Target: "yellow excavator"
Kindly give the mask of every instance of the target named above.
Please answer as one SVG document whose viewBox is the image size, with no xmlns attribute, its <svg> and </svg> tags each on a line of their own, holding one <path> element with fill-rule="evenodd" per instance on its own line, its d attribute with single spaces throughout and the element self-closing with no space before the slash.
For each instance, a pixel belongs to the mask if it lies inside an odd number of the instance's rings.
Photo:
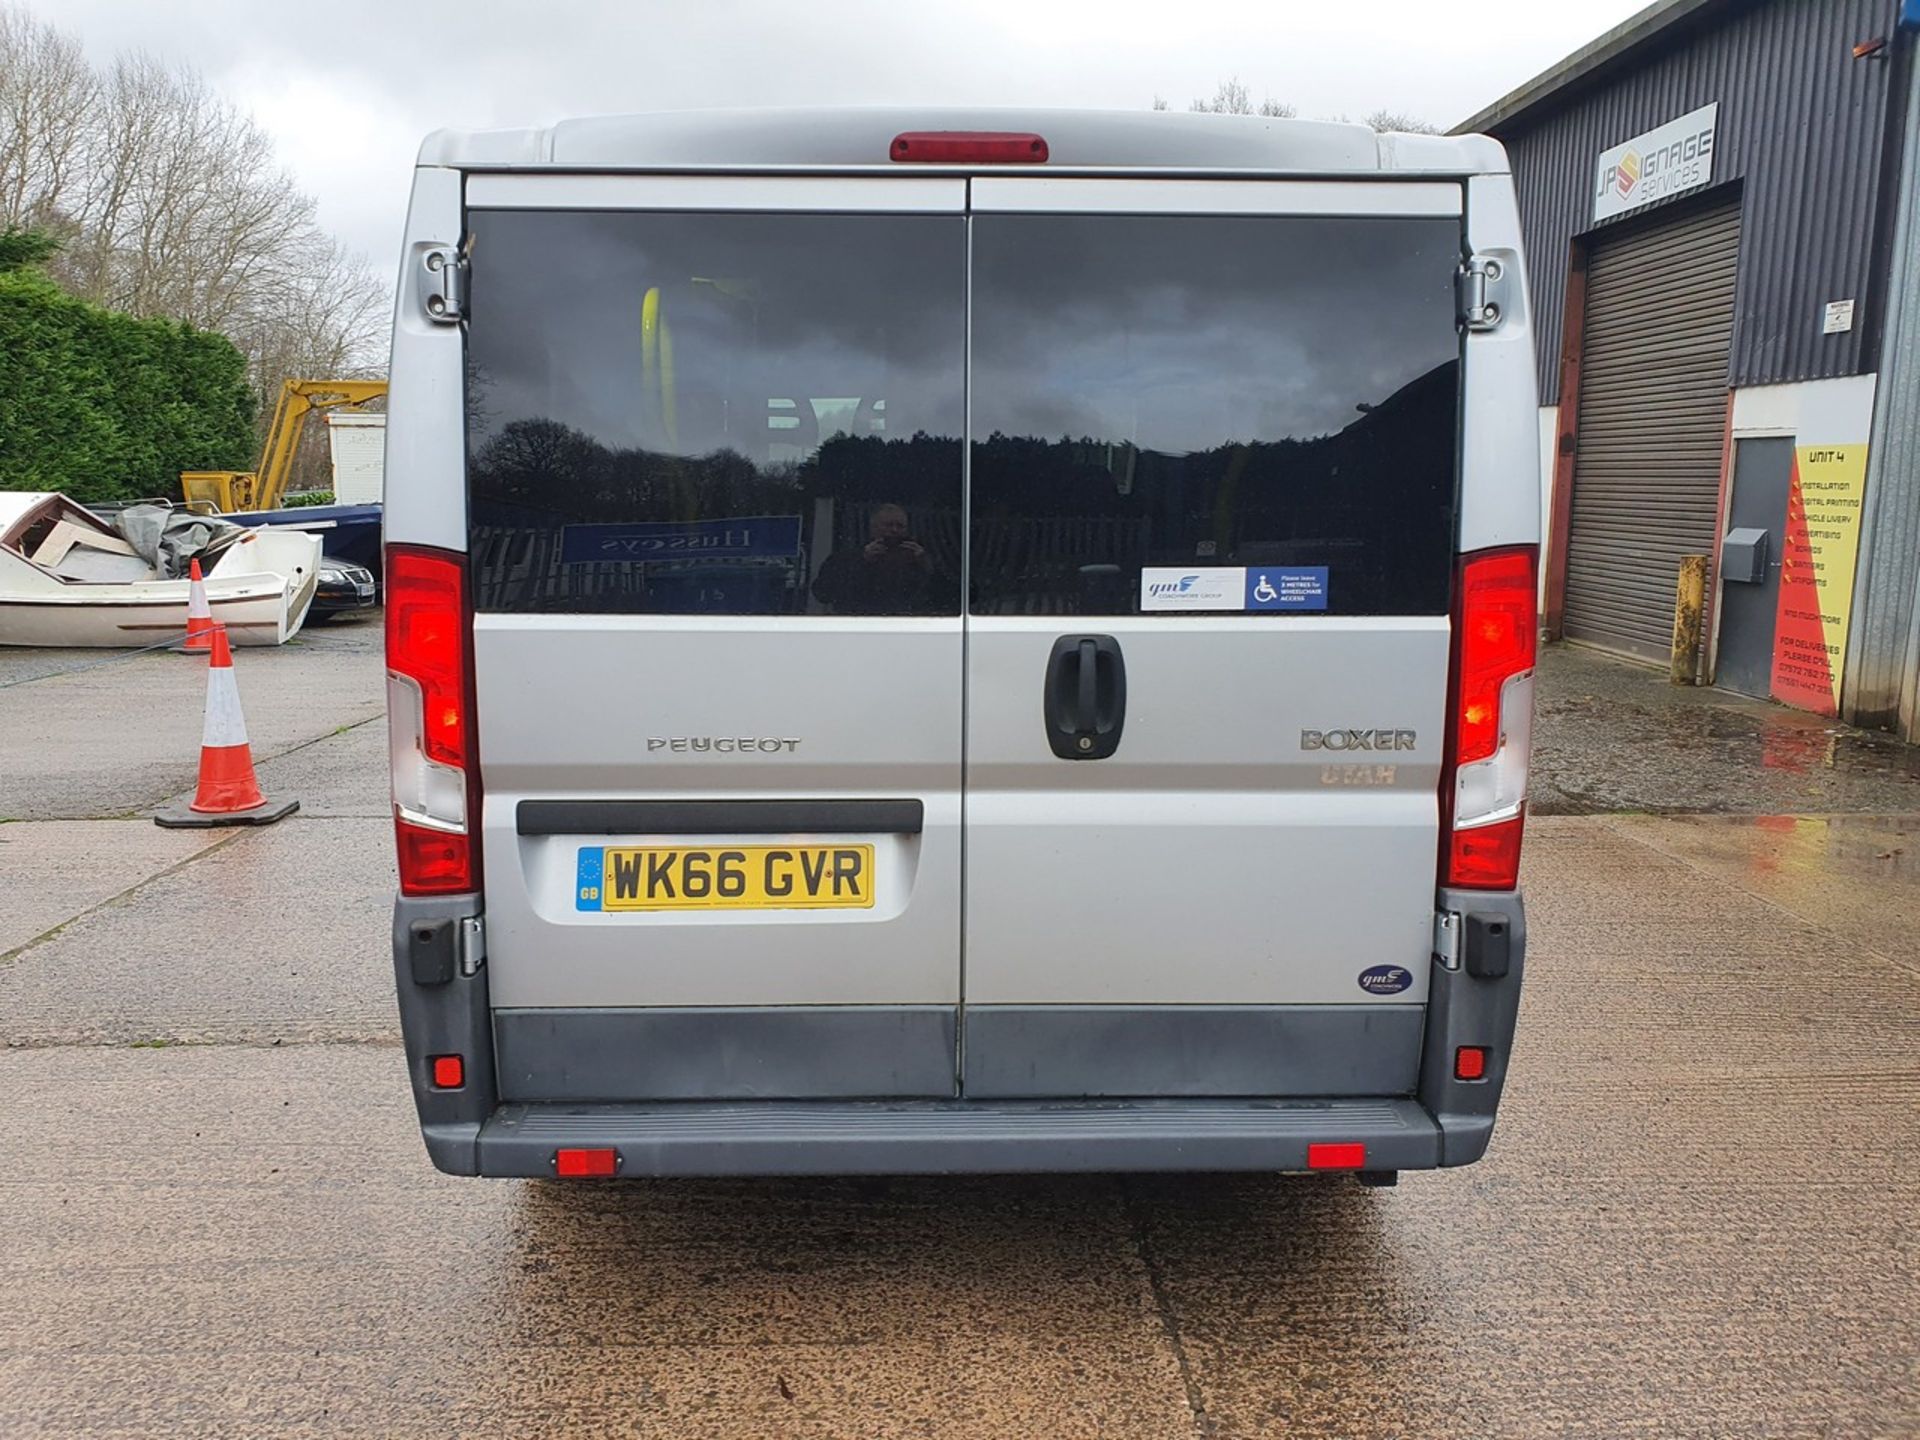
<svg viewBox="0 0 1920 1440">
<path fill-rule="evenodd" d="M 305 420 L 311 411 L 341 407 L 357 408 L 386 395 L 389 387 L 385 380 L 288 380 L 283 383 L 258 468 L 253 472 L 213 471 L 181 472 L 182 495 L 189 509 L 202 510 L 210 506 L 220 513 L 229 513 L 277 509 L 284 494 Z"/>
</svg>

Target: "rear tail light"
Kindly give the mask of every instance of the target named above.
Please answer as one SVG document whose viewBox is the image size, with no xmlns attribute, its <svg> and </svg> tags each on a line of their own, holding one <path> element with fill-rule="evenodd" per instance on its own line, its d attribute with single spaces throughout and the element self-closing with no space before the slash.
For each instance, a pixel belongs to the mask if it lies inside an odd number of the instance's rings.
<svg viewBox="0 0 1920 1440">
<path fill-rule="evenodd" d="M 467 893 L 477 889 L 477 845 L 469 828 L 478 815 L 479 794 L 473 741 L 470 626 L 464 558 L 454 552 L 396 544 L 386 549 L 385 571 L 390 752 L 397 847 L 402 894 L 410 895 Z"/>
<path fill-rule="evenodd" d="M 1445 767 L 1442 812 L 1449 839 L 1442 883 L 1465 888 L 1512 889 L 1517 886 L 1531 737 L 1533 674 L 1537 643 L 1536 550 L 1528 547 L 1479 552 L 1463 558 L 1457 591 L 1453 644 L 1448 762 Z"/>
<path fill-rule="evenodd" d="M 1487 824 L 1454 829 L 1451 835 L 1447 883 L 1455 887 L 1486 889 L 1513 889 L 1517 884 L 1524 815 L 1516 815 Z"/>
<path fill-rule="evenodd" d="M 1046 140 L 1037 134 L 1020 132 L 935 131 L 931 132 L 906 132 L 895 136 L 890 147 L 890 158 L 895 162 L 1021 164 L 1044 164 L 1050 156 Z"/>
</svg>

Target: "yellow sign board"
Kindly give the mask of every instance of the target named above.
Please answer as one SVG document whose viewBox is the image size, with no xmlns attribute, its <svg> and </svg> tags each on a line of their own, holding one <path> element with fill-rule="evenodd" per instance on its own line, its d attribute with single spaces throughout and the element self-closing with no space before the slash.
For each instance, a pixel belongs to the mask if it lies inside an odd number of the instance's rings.
<svg viewBox="0 0 1920 1440">
<path fill-rule="evenodd" d="M 1863 509 L 1867 450 L 1864 444 L 1797 446 L 1789 496 L 1775 632 L 1771 690 L 1775 699 L 1831 717 L 1838 714 Z"/>
</svg>

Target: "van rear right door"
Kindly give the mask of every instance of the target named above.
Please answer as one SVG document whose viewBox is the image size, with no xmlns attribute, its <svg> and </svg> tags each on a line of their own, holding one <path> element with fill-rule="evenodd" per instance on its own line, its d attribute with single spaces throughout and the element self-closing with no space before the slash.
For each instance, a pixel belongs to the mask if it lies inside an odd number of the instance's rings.
<svg viewBox="0 0 1920 1440">
<path fill-rule="evenodd" d="M 970 331 L 970 514 L 963 1087 L 969 1098 L 1113 1095 L 1391 1095 L 1416 1088 L 1433 923 L 1456 534 L 1460 351 L 1454 288 L 1462 251 L 1461 186 L 1449 183 L 1228 182 L 1023 178 L 974 181 Z"/>
</svg>

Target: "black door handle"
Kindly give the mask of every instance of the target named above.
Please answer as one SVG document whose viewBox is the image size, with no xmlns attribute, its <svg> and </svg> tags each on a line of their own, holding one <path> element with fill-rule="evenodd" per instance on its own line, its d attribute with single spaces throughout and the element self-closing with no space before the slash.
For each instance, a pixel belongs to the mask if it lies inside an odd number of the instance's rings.
<svg viewBox="0 0 1920 1440">
<path fill-rule="evenodd" d="M 1063 636 L 1056 640 L 1047 665 L 1043 697 L 1044 721 L 1050 747 L 1059 758 L 1075 760 L 1107 758 L 1117 750 L 1124 724 L 1126 695 L 1124 658 L 1117 641 L 1112 636 Z"/>
</svg>

